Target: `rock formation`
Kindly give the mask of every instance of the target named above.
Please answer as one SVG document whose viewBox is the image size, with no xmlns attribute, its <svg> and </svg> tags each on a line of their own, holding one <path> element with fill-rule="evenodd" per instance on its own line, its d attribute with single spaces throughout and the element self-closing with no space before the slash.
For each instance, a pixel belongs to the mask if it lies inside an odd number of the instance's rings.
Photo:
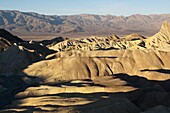
<svg viewBox="0 0 170 113">
<path fill-rule="evenodd" d="M 170 35 L 170 22 L 169 24 L 166 20 L 162 25 L 162 26 L 159 32 L 153 36 L 149 38 L 148 38 L 147 42 L 146 42 L 148 47 L 156 48 L 161 49 L 169 49 Z"/>
<path fill-rule="evenodd" d="M 0 41 L 1 50 L 0 57 L 0 103 L 1 108 L 0 112 L 43 112 L 76 113 L 142 113 L 169 112 L 170 104 L 170 59 L 169 61 L 170 54 L 169 50 L 170 32 L 170 25 L 168 22 L 164 22 L 159 32 L 153 36 L 146 38 L 137 34 L 133 34 L 123 37 L 119 37 L 115 35 L 104 37 L 100 37 L 96 36 L 76 39 L 65 39 L 61 37 L 52 40 L 38 41 L 29 41 L 31 42 L 23 41 L 13 42 L 14 38 L 2 38 Z"/>
</svg>

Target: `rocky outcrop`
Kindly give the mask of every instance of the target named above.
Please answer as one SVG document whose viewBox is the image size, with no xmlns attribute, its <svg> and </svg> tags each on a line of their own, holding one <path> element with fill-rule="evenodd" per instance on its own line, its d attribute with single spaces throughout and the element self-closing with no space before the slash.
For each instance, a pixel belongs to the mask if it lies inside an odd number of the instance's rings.
<svg viewBox="0 0 170 113">
<path fill-rule="evenodd" d="M 169 43 L 170 45 L 170 22 L 169 24 L 166 20 L 162 25 L 162 26 L 159 32 L 153 36 L 147 39 L 146 44 L 147 47 L 150 48 L 154 48 L 157 49 L 155 48 L 162 49 L 169 49 L 170 47 Z"/>
<path fill-rule="evenodd" d="M 72 50 L 87 51 L 104 50 L 114 50 L 131 49 L 145 49 L 145 42 L 142 40 L 137 40 L 129 39 L 131 40 L 124 38 L 120 38 L 115 35 L 111 35 L 113 36 L 103 37 L 92 37 L 80 39 L 71 40 L 73 39 L 66 40 L 62 42 L 56 44 L 50 45 L 49 44 L 48 48 L 57 51 L 68 51 Z"/>
</svg>

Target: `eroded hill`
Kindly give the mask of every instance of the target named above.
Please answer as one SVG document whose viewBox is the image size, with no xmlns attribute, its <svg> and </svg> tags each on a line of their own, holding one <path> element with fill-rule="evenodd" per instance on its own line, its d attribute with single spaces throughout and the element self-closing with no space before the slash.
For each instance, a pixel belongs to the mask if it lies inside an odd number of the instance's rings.
<svg viewBox="0 0 170 113">
<path fill-rule="evenodd" d="M 153 36 L 145 38 L 145 37 L 137 34 L 133 34 L 121 37 L 114 35 L 107 37 L 92 37 L 77 39 L 65 39 L 61 37 L 50 40 L 36 42 L 32 41 L 29 42 L 25 41 L 21 41 L 13 43 L 7 38 L 2 38 L 1 47 L 5 48 L 0 54 L 0 104 L 1 108 L 0 112 L 48 112 L 71 113 L 120 113 L 148 113 L 162 112 L 169 113 L 170 109 L 170 80 L 170 50 L 169 46 L 170 38 L 170 23 L 164 22 L 159 32 Z M 15 40 L 16 36 L 12 39 Z"/>
</svg>

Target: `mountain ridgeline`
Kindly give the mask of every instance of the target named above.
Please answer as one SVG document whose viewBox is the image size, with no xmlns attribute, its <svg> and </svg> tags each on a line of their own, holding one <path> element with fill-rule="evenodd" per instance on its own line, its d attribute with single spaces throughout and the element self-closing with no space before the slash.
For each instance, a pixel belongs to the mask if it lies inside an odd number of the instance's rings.
<svg viewBox="0 0 170 113">
<path fill-rule="evenodd" d="M 119 35 L 128 35 L 126 34 L 136 33 L 141 34 L 145 36 L 150 36 L 158 32 L 162 22 L 166 20 L 166 21 L 170 21 L 170 14 L 150 15 L 140 15 L 138 14 L 125 17 L 125 16 L 102 15 L 83 14 L 77 15 L 65 16 L 49 15 L 45 15 L 34 13 L 29 13 L 16 11 L 4 10 L 0 10 L 0 28 L 6 29 L 7 30 L 16 35 L 20 35 L 24 36 L 29 35 L 33 35 L 37 36 L 38 35 L 42 36 L 45 35 L 53 35 L 62 36 L 67 35 L 70 37 L 82 36 L 101 35 L 110 35 L 114 34 Z"/>
</svg>

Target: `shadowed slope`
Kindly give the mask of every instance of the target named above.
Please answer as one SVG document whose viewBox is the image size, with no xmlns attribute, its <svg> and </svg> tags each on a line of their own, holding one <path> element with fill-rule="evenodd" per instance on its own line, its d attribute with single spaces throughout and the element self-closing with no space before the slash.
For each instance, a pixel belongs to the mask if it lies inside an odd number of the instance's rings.
<svg viewBox="0 0 170 113">
<path fill-rule="evenodd" d="M 3 29 L 0 29 L 0 37 L 2 37 L 12 43 L 16 43 L 24 41 L 18 37 L 13 35 L 7 31 Z"/>
<path fill-rule="evenodd" d="M 7 31 L 3 29 L 0 29 L 0 52 L 4 51 L 9 48 L 12 44 L 16 43 L 23 42 L 23 40 L 19 38 L 18 37 L 13 35 Z"/>
</svg>

